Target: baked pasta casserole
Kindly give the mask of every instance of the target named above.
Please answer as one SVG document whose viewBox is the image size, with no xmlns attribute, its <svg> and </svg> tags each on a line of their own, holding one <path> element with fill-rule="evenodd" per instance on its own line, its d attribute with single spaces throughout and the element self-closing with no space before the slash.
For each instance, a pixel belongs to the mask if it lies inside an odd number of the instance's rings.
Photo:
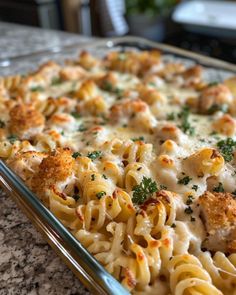
<svg viewBox="0 0 236 295">
<path fill-rule="evenodd" d="M 205 76 L 206 69 L 199 65 L 186 66 L 180 62 L 166 60 L 160 51 L 128 51 L 123 52 L 111 51 L 103 58 L 94 57 L 89 52 L 81 52 L 77 59 L 65 61 L 63 65 L 51 61 L 39 67 L 37 71 L 24 76 L 10 76 L 0 78 L 0 156 L 23 180 L 26 184 L 94 257 L 129 291 L 134 294 L 218 295 L 222 294 L 231 295 L 236 294 L 236 77 L 230 77 L 223 81 L 208 81 Z"/>
</svg>

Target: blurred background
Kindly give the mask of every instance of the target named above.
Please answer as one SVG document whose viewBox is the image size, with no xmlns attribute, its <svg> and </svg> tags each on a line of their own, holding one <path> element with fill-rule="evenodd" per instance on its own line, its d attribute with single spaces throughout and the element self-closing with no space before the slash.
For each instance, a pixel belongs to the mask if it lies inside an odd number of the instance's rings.
<svg viewBox="0 0 236 295">
<path fill-rule="evenodd" d="M 180 1 L 176 0 L 0 0 L 0 21 L 10 22 L 50 29 L 66 31 L 89 36 L 107 37 L 129 35 L 141 36 L 153 40 L 166 43 L 215 57 L 235 63 L 236 61 L 236 1 L 191 0 Z"/>
</svg>

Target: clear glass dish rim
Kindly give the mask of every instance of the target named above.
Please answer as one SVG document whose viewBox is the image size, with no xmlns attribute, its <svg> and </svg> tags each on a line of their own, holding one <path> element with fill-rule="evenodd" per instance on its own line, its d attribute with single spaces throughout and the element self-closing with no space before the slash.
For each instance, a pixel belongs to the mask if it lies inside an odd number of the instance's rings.
<svg viewBox="0 0 236 295">
<path fill-rule="evenodd" d="M 60 222 L 39 200 L 26 186 L 16 174 L 0 159 L 0 183 L 3 187 L 12 197 L 21 209 L 25 213 L 35 226 L 39 230 L 50 245 L 83 283 L 87 287 L 93 292 L 100 292 L 97 294 L 106 294 L 123 295 L 130 293 L 122 287 L 120 283 L 107 272 L 96 260 L 73 236 Z M 128 37 L 113 38 L 91 41 L 80 44 L 75 44 L 25 55 L 7 59 L 10 65 L 26 60 L 31 57 L 48 56 L 74 49 L 82 50 L 91 49 L 102 47 L 106 50 L 122 46 L 128 46 L 129 48 L 140 49 L 153 48 L 161 50 L 165 53 L 169 53 L 189 59 L 206 66 L 228 71 L 236 74 L 236 65 L 188 51 L 171 46 L 150 41 L 139 37 L 127 36 Z M 0 60 L 0 70 L 1 68 L 1 63 L 5 60 Z"/>
<path fill-rule="evenodd" d="M 8 58 L 0 59 L 0 67 L 7 67 L 13 63 L 18 62 L 22 62 L 32 57 L 37 57 L 56 54 L 65 52 L 71 49 L 94 49 L 97 47 L 103 47 L 106 49 L 114 48 L 123 44 L 126 46 L 137 48 L 153 48 L 158 49 L 164 52 L 190 59 L 202 65 L 209 66 L 223 70 L 230 71 L 236 73 L 236 64 L 232 63 L 193 52 L 170 45 L 151 41 L 141 37 L 131 36 L 121 37 L 107 38 L 91 40 L 87 42 L 70 44 L 71 45 L 59 46 L 53 47 L 45 50 Z"/>
</svg>

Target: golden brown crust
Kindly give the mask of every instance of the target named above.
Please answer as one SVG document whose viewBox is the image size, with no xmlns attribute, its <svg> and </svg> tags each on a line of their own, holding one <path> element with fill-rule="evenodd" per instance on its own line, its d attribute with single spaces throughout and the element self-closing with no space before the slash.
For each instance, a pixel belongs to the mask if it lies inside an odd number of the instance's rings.
<svg viewBox="0 0 236 295">
<path fill-rule="evenodd" d="M 229 227 L 235 224 L 236 226 L 236 200 L 234 199 L 232 194 L 228 193 L 212 193 L 208 191 L 206 191 L 199 199 L 199 203 L 205 213 L 205 216 L 207 216 L 207 224 L 208 230 L 213 231 L 219 229 L 223 227 Z"/>
<path fill-rule="evenodd" d="M 224 114 L 223 116 L 219 118 L 214 122 L 213 123 L 213 129 L 218 132 L 227 136 L 232 136 L 235 134 L 236 130 L 236 123 L 235 119 L 228 114 Z"/>
<path fill-rule="evenodd" d="M 198 65 L 196 65 L 194 66 L 189 68 L 185 70 L 182 74 L 182 75 L 185 79 L 194 78 L 201 78 L 201 77 L 203 70 L 202 66 Z"/>
<path fill-rule="evenodd" d="M 236 201 L 231 193 L 214 193 L 207 191 L 199 198 L 198 202 L 200 206 L 202 212 L 202 216 L 205 223 L 208 234 L 208 242 L 210 240 L 209 249 L 217 249 L 220 243 L 221 243 L 227 252 L 235 252 L 236 248 L 236 235 L 234 234 L 236 229 Z M 215 245 L 211 244 L 214 243 Z"/>
<path fill-rule="evenodd" d="M 109 72 L 101 77 L 98 78 L 96 82 L 98 86 L 104 90 L 110 91 L 115 90 L 116 86 L 117 86 L 118 80 L 114 72 L 110 71 Z"/>
<path fill-rule="evenodd" d="M 212 113 L 218 110 L 224 105 L 228 107 L 232 104 L 233 100 L 233 97 L 229 89 L 226 85 L 222 84 L 220 84 L 213 86 L 209 86 L 202 91 L 199 102 L 199 109 L 201 113 L 207 114 Z"/>
<path fill-rule="evenodd" d="M 21 138 L 29 138 L 34 135 L 34 131 L 33 133 L 31 129 L 40 127 L 43 128 L 44 126 L 45 120 L 44 116 L 31 105 L 23 104 L 17 104 L 11 109 L 9 114 L 10 116 L 10 125 L 9 123 L 10 132 L 17 135 Z"/>
<path fill-rule="evenodd" d="M 131 100 L 130 98 L 119 103 L 113 105 L 110 110 L 111 112 L 111 118 L 113 121 L 117 121 L 125 116 L 128 117 L 130 116 L 131 117 L 135 114 L 139 113 L 140 112 L 144 112 L 148 109 L 148 105 L 140 99 L 135 99 Z"/>
<path fill-rule="evenodd" d="M 71 176 L 74 167 L 75 161 L 71 154 L 71 150 L 67 148 L 63 149 L 59 147 L 57 150 L 52 152 L 48 157 L 44 158 L 39 167 L 38 173 L 33 176 L 32 183 L 32 190 L 42 196 L 46 190 L 52 185 L 59 182 L 64 181 Z"/>
</svg>

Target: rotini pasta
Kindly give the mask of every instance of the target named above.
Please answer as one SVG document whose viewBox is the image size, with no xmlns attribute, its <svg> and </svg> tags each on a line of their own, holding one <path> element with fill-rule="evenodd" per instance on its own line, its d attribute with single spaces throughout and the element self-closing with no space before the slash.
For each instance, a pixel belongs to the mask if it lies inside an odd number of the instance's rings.
<svg viewBox="0 0 236 295">
<path fill-rule="evenodd" d="M 133 294 L 188 295 L 236 295 L 236 144 L 235 98 L 234 76 L 215 86 L 204 79 L 204 68 L 198 65 L 187 67 L 182 63 L 170 62 L 157 51 L 136 51 L 118 52 L 112 51 L 101 60 L 83 51 L 76 60 L 69 60 L 62 66 L 51 61 L 41 66 L 36 72 L 23 76 L 0 78 L 0 155 L 52 212 L 116 279 Z"/>
</svg>

